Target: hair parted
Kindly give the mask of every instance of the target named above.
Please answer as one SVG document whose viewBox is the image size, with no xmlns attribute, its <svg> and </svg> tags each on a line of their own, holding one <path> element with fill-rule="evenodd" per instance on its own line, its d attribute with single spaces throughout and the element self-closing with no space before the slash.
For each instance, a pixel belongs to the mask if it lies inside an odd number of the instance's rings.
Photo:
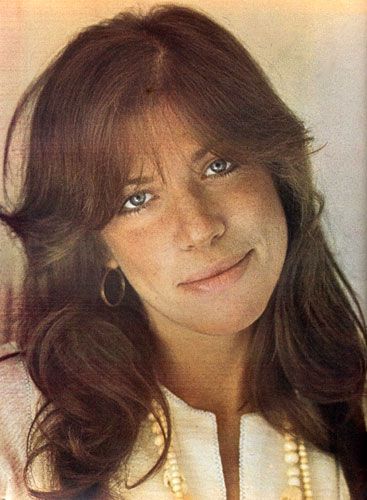
<svg viewBox="0 0 367 500">
<path fill-rule="evenodd" d="M 284 410 L 298 434 L 322 449 L 336 454 L 342 465 L 349 485 L 356 498 L 365 478 L 361 444 L 366 435 L 362 409 L 363 392 L 366 373 L 366 325 L 356 294 L 338 265 L 328 245 L 321 226 L 323 198 L 314 185 L 310 160 L 312 138 L 304 125 L 279 98 L 259 66 L 234 36 L 198 10 L 174 5 L 162 5 L 143 13 L 130 11 L 87 28 L 78 34 L 29 88 L 18 105 L 9 129 L 5 155 L 5 178 L 12 167 L 11 144 L 24 131 L 23 181 L 19 195 L 11 210 L 2 209 L 1 217 L 21 239 L 27 260 L 17 334 L 31 377 L 44 396 L 44 404 L 37 414 L 29 436 L 26 477 L 36 461 L 45 454 L 50 461 L 55 487 L 34 494 L 40 498 L 98 497 L 122 469 L 132 451 L 141 424 L 151 410 L 153 398 L 162 405 L 169 424 L 169 409 L 154 373 L 154 338 L 139 298 L 128 282 L 121 307 L 109 309 L 99 297 L 100 284 L 109 255 L 99 232 L 121 208 L 121 194 L 129 172 L 153 130 L 152 118 L 169 107 L 184 121 L 202 146 L 228 159 L 262 165 L 270 171 L 286 214 L 289 235 L 287 254 L 282 273 L 249 347 L 247 372 L 251 405 L 277 429 L 284 431 Z M 171 434 L 170 424 L 164 451 L 154 468 L 136 484 L 143 482 L 164 463 Z"/>
</svg>

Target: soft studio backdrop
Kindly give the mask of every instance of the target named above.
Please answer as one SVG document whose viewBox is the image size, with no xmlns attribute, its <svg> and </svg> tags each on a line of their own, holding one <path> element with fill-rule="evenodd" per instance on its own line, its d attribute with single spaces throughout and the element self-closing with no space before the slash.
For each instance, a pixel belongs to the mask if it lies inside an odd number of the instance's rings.
<svg viewBox="0 0 367 500">
<path fill-rule="evenodd" d="M 323 221 L 333 248 L 341 265 L 358 293 L 363 309 L 367 314 L 367 133 L 367 4 L 362 0 L 208 0 L 180 2 L 175 3 L 196 7 L 211 15 L 238 36 L 267 73 L 281 96 L 307 124 L 316 140 L 315 147 L 325 146 L 313 159 L 316 179 L 326 198 L 326 208 Z M 11 2 L 0 0 L 0 144 L 3 150 L 6 129 L 18 97 L 28 84 L 47 64 L 55 53 L 81 28 L 132 6 L 146 8 L 156 3 L 152 1 L 130 2 L 119 0 L 16 0 Z M 0 287 L 10 280 L 20 280 L 22 266 L 21 251 L 9 239 L 4 229 L 0 228 Z"/>
</svg>

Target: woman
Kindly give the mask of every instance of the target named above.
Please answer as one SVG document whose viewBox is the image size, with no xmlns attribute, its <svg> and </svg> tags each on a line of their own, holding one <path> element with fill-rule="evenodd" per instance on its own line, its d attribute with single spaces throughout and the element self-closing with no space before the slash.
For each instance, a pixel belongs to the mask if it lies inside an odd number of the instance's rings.
<svg viewBox="0 0 367 500">
<path fill-rule="evenodd" d="M 8 169 L 10 145 L 26 129 L 25 178 L 19 202 L 11 212 L 3 209 L 1 217 L 22 241 L 28 262 L 17 326 L 19 353 L 0 363 L 4 392 L 2 410 L 2 486 L 5 498 L 96 498 L 159 499 L 180 498 L 213 499 L 364 498 L 366 479 L 364 447 L 367 438 L 361 403 L 366 372 L 366 325 L 356 296 L 327 246 L 319 221 L 324 201 L 313 185 L 309 158 L 311 138 L 301 123 L 275 94 L 260 68 L 232 35 L 198 11 L 172 5 L 153 9 L 145 15 L 127 12 L 83 31 L 70 43 L 26 93 L 16 111 L 9 131 L 5 163 Z"/>
</svg>

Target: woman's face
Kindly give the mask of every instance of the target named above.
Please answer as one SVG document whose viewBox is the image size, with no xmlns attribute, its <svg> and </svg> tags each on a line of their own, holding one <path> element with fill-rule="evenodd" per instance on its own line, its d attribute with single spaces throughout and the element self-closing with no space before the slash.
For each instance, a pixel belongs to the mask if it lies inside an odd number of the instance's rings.
<svg viewBox="0 0 367 500">
<path fill-rule="evenodd" d="M 287 228 L 284 212 L 270 175 L 264 168 L 251 165 L 236 165 L 208 153 L 201 155 L 200 148 L 182 124 L 173 116 L 168 129 L 162 124 L 156 126 L 157 135 L 150 138 L 157 143 L 156 137 L 162 137 L 159 144 L 160 171 L 148 157 L 143 158 L 143 175 L 147 183 L 127 186 L 121 198 L 122 214 L 112 219 L 102 231 L 102 235 L 118 265 L 139 296 L 153 325 L 184 329 L 211 335 L 226 335 L 240 331 L 252 325 L 264 311 L 281 272 L 287 248 Z M 131 172 L 131 177 L 139 177 L 140 169 Z M 203 278 L 215 274 L 215 278 Z"/>
</svg>

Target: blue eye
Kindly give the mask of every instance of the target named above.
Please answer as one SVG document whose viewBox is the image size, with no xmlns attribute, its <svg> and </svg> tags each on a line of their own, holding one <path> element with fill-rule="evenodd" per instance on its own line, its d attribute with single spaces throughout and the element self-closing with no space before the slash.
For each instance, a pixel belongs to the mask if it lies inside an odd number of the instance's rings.
<svg viewBox="0 0 367 500">
<path fill-rule="evenodd" d="M 145 208 L 144 204 L 152 198 L 147 199 L 149 196 L 152 197 L 152 195 L 146 192 L 140 192 L 134 194 L 127 199 L 123 205 L 123 209 L 126 209 L 126 212 L 135 212 L 140 210 L 143 208 Z"/>
<path fill-rule="evenodd" d="M 226 160 L 222 159 L 217 159 L 210 163 L 210 164 L 207 169 L 208 171 L 210 168 L 212 173 L 208 176 L 210 177 L 214 175 L 222 175 L 220 176 L 226 175 L 230 173 L 235 169 L 236 165 Z"/>
</svg>

